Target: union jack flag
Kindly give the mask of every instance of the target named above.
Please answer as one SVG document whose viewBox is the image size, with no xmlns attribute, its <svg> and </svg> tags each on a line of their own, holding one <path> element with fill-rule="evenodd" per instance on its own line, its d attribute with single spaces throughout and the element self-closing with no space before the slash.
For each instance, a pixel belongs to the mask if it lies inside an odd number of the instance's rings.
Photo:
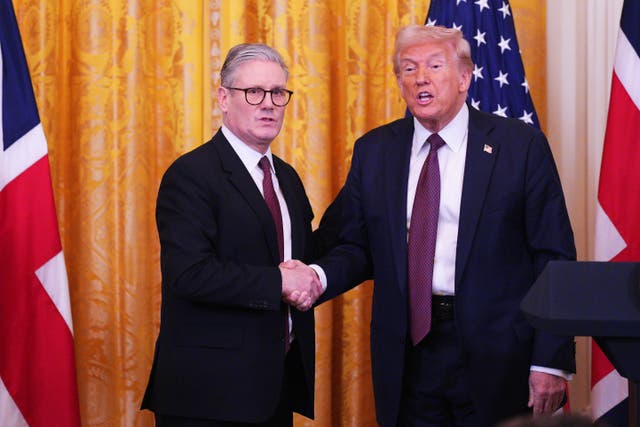
<svg viewBox="0 0 640 427">
<path fill-rule="evenodd" d="M 525 75 L 517 40 L 513 18 L 508 0 L 431 0 L 426 25 L 440 25 L 461 30 L 466 40 L 470 42 L 472 59 L 475 64 L 470 88 L 468 92 L 468 101 L 474 108 L 506 117 L 513 117 L 539 128 L 539 124 Z"/>
<path fill-rule="evenodd" d="M 640 192 L 640 107 L 640 19 L 640 0 L 624 0 L 615 55 L 610 100 L 597 199 L 595 246 L 595 260 L 600 261 L 640 262 L 640 200 L 637 196 Z M 591 405 L 593 417 L 604 419 L 613 426 L 628 426 L 628 381 L 619 375 L 597 344 L 592 341 L 592 376 Z"/>
<path fill-rule="evenodd" d="M 47 145 L 38 114 L 21 40 L 11 0 L 0 0 L 0 255 L 0 425 L 13 427 L 32 426 L 80 426 L 77 392 L 72 325 L 66 269 L 59 235 L 50 175 Z"/>
</svg>

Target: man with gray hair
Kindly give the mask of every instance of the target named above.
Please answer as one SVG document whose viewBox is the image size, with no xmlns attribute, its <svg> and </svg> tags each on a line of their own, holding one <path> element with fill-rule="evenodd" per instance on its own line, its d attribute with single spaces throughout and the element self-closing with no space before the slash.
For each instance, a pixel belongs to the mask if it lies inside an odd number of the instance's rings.
<svg viewBox="0 0 640 427">
<path fill-rule="evenodd" d="M 162 294 L 161 319 L 152 370 L 142 406 L 155 412 L 157 426 L 254 426 L 279 427 L 292 425 L 293 411 L 313 419 L 315 341 L 313 310 L 308 310 L 322 289 L 312 270 L 279 268 L 281 263 L 292 258 L 308 259 L 310 255 L 312 210 L 300 178 L 292 167 L 271 153 L 270 145 L 280 132 L 286 107 L 292 94 L 286 87 L 288 71 L 279 53 L 264 44 L 240 44 L 230 50 L 222 67 L 218 101 L 224 124 L 210 141 L 177 159 L 164 174 L 157 198 L 156 216 L 161 248 Z"/>
</svg>

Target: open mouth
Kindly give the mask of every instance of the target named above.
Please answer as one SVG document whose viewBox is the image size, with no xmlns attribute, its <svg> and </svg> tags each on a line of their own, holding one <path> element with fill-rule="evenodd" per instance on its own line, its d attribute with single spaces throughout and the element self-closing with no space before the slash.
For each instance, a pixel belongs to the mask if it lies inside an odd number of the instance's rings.
<svg viewBox="0 0 640 427">
<path fill-rule="evenodd" d="M 424 91 L 419 93 L 417 98 L 420 103 L 428 103 L 432 98 L 433 100 L 433 96 L 430 92 Z"/>
</svg>

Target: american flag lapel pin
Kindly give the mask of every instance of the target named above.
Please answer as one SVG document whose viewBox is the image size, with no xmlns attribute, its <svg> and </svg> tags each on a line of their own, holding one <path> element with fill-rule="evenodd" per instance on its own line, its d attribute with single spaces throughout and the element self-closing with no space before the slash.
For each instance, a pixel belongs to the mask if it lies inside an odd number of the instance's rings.
<svg viewBox="0 0 640 427">
<path fill-rule="evenodd" d="M 493 154 L 492 153 L 493 148 L 490 145 L 484 144 L 483 151 L 489 154 Z"/>
</svg>

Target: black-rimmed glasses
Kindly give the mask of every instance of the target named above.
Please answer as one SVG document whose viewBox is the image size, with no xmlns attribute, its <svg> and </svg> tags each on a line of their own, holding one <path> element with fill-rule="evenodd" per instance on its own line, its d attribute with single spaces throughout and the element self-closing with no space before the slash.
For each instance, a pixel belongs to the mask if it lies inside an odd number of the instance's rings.
<svg viewBox="0 0 640 427">
<path fill-rule="evenodd" d="M 262 103 L 266 96 L 266 92 L 270 94 L 271 100 L 274 105 L 282 107 L 287 105 L 290 100 L 293 91 L 281 88 L 271 89 L 273 90 L 268 90 L 258 87 L 246 88 L 224 87 L 227 89 L 232 90 L 236 90 L 244 92 L 246 102 L 251 105 L 258 105 Z"/>
</svg>

